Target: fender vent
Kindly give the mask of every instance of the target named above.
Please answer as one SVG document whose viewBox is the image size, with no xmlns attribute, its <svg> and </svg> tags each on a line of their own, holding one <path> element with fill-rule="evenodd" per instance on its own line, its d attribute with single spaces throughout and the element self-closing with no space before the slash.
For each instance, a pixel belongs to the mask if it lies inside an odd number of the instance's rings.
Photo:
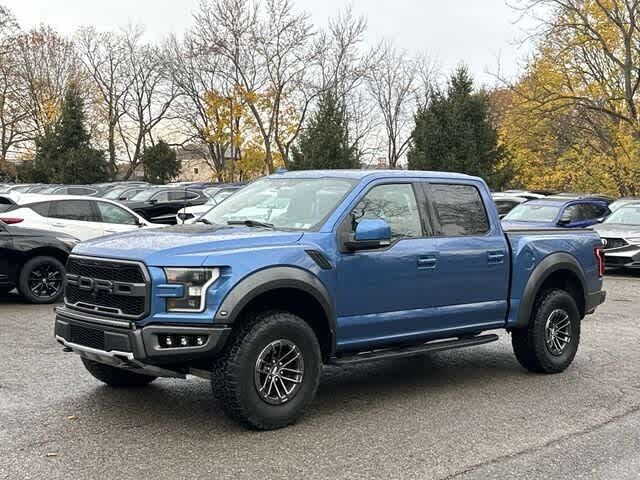
<svg viewBox="0 0 640 480">
<path fill-rule="evenodd" d="M 316 250 L 305 250 L 306 252 L 314 261 L 320 268 L 324 270 L 328 270 L 332 269 L 332 266 L 328 259 L 320 252 Z"/>
</svg>

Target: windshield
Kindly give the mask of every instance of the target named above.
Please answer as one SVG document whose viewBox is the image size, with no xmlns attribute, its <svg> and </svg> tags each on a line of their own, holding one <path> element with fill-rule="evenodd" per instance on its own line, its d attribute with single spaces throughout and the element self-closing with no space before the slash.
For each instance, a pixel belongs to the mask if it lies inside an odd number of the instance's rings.
<svg viewBox="0 0 640 480">
<path fill-rule="evenodd" d="M 127 186 L 128 187 L 118 187 L 107 191 L 103 196 L 103 198 L 112 199 L 119 199 L 122 193 L 123 193 L 130 188 L 132 188 Z"/>
<path fill-rule="evenodd" d="M 542 222 L 553 222 L 557 216 L 560 208 L 560 206 L 530 203 L 526 203 L 517 206 L 504 217 L 504 221 Z"/>
<path fill-rule="evenodd" d="M 160 190 L 156 189 L 147 189 L 149 190 L 144 190 L 136 194 L 129 198 L 129 200 L 134 201 L 144 201 L 148 200 L 155 194 Z"/>
<path fill-rule="evenodd" d="M 603 223 L 610 224 L 617 224 L 635 226 L 640 226 L 640 204 L 635 205 L 628 205 L 620 208 L 610 215 Z"/>
<path fill-rule="evenodd" d="M 276 178 L 270 177 L 255 182 L 236 192 L 224 201 L 204 214 L 201 218 L 209 223 L 221 225 L 249 220 L 271 224 L 276 228 L 289 229 L 310 230 L 319 224 L 335 209 L 338 204 L 352 188 L 356 182 L 347 179 L 337 178 Z"/>
</svg>

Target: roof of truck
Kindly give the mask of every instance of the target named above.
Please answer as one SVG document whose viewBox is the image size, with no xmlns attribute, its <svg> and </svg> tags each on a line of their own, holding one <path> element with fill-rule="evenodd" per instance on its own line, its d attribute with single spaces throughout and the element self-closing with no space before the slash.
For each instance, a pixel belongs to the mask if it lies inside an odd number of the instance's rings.
<svg viewBox="0 0 640 480">
<path fill-rule="evenodd" d="M 479 180 L 479 178 L 460 173 L 433 171 L 407 170 L 358 170 L 338 169 L 336 170 L 312 170 L 288 171 L 272 174 L 271 177 L 310 178 L 334 177 L 335 178 L 347 178 L 360 180 L 364 178 L 376 178 L 397 177 L 401 178 L 420 177 L 429 178 L 452 179 Z"/>
</svg>

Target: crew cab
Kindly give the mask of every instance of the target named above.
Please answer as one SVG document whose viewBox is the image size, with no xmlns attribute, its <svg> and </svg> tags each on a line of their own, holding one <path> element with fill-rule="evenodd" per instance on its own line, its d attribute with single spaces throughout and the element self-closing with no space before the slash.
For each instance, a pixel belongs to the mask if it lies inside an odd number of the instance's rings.
<svg viewBox="0 0 640 480">
<path fill-rule="evenodd" d="M 158 377 L 184 377 L 189 374 L 209 378 L 225 413 L 252 429 L 272 429 L 289 425 L 298 419 L 316 393 L 323 364 L 346 365 L 378 359 L 419 355 L 423 353 L 481 345 L 498 340 L 497 330 L 509 331 L 516 358 L 527 370 L 544 373 L 561 372 L 571 364 L 579 346 L 581 319 L 604 301 L 602 245 L 598 235 L 590 230 L 544 228 L 503 230 L 489 190 L 483 179 L 454 173 L 407 171 L 334 171 L 282 172 L 254 182 L 205 214 L 197 223 L 105 237 L 80 244 L 69 258 L 65 305 L 56 310 L 55 335 L 66 351 L 79 353 L 87 370 L 104 384 L 121 387 L 146 385 Z M 267 197 L 275 208 L 261 208 Z"/>
</svg>

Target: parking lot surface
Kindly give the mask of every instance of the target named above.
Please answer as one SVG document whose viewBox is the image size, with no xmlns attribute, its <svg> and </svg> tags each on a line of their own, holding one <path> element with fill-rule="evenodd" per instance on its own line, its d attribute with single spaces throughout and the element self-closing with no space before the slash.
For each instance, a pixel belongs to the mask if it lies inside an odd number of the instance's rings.
<svg viewBox="0 0 640 480">
<path fill-rule="evenodd" d="M 261 478 L 437 479 L 508 478 L 640 478 L 640 275 L 607 277 L 608 302 L 583 322 L 581 346 L 573 366 L 564 373 L 550 376 L 530 374 L 520 367 L 512 353 L 509 335 L 503 333 L 499 342 L 480 347 L 393 361 L 386 360 L 342 369 L 326 367 L 317 398 L 298 425 L 272 432 L 248 432 L 225 418 L 212 396 L 209 383 L 201 379 L 179 380 L 162 379 L 145 388 L 122 391 L 103 386 L 84 370 L 77 355 L 64 352 L 52 337 L 52 307 L 27 305 L 13 294 L 0 300 L 0 478 L 22 479 L 93 478 Z"/>
</svg>

